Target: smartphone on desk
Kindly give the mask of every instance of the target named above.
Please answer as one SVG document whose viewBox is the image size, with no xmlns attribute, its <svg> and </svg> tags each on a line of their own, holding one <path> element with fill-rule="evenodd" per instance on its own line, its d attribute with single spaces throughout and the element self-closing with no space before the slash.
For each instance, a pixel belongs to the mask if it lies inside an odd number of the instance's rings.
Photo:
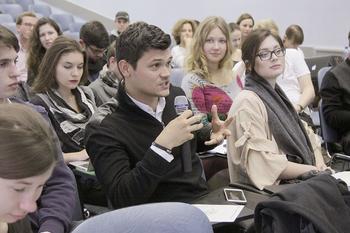
<svg viewBox="0 0 350 233">
<path fill-rule="evenodd" d="M 243 190 L 240 189 L 224 188 L 224 192 L 226 200 L 230 202 L 233 202 L 239 204 L 246 204 L 247 202 L 246 198 L 244 194 Z"/>
</svg>

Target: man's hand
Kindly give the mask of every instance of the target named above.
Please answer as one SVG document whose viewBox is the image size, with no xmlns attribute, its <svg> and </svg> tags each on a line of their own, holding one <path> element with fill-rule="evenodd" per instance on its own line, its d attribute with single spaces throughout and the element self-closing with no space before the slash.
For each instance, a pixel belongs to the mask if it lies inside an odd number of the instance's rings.
<svg viewBox="0 0 350 233">
<path fill-rule="evenodd" d="M 210 136 L 210 140 L 205 142 L 205 145 L 209 145 L 220 144 L 226 137 L 231 135 L 231 133 L 228 127 L 231 123 L 233 119 L 232 117 L 227 118 L 225 121 L 221 121 L 219 118 L 217 111 L 217 106 L 215 105 L 213 105 L 211 109 L 212 119 L 212 123 L 211 121 L 212 127 L 212 132 Z"/>
<path fill-rule="evenodd" d="M 185 142 L 191 140 L 194 136 L 193 132 L 198 130 L 203 127 L 201 120 L 202 116 L 200 114 L 193 116 L 192 111 L 190 110 L 186 110 L 180 115 L 176 118 L 171 121 L 163 130 L 160 135 L 156 138 L 155 143 L 156 143 L 166 148 L 171 150 L 173 148 L 183 144 Z"/>
</svg>

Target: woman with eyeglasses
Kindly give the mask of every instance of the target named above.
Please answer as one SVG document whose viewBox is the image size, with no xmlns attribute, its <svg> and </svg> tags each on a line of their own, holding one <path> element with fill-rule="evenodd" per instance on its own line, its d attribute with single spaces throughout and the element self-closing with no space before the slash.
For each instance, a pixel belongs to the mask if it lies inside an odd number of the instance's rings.
<svg viewBox="0 0 350 233">
<path fill-rule="evenodd" d="M 266 186 L 271 185 L 294 179 L 303 174 L 313 170 L 321 171 L 327 168 L 320 152 L 320 147 L 315 136 L 310 129 L 306 128 L 300 120 L 293 106 L 276 82 L 277 77 L 284 72 L 285 60 L 285 51 L 282 41 L 279 36 L 268 30 L 255 30 L 247 37 L 242 46 L 242 58 L 247 68 L 247 74 L 245 82 L 245 89 L 238 95 L 229 115 L 235 117 L 231 126 L 231 135 L 228 139 L 228 163 L 231 182 L 238 182 L 250 184 L 261 190 Z"/>
<path fill-rule="evenodd" d="M 27 62 L 28 72 L 28 78 L 27 82 L 29 86 L 33 86 L 32 85 L 37 77 L 39 72 L 39 67 L 46 52 L 46 51 L 52 44 L 57 37 L 62 34 L 61 30 L 57 23 L 53 20 L 44 16 L 43 18 L 40 18 L 34 27 L 30 40 Z"/>
</svg>

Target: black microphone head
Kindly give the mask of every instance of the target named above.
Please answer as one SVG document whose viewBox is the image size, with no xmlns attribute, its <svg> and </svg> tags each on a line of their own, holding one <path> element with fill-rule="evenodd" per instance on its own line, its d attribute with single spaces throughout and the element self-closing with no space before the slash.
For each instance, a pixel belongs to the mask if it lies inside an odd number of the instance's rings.
<svg viewBox="0 0 350 233">
<path fill-rule="evenodd" d="M 183 113 L 185 111 L 189 109 L 189 105 L 187 97 L 182 95 L 183 96 L 176 96 L 174 101 L 174 105 L 176 113 L 179 115 Z"/>
</svg>

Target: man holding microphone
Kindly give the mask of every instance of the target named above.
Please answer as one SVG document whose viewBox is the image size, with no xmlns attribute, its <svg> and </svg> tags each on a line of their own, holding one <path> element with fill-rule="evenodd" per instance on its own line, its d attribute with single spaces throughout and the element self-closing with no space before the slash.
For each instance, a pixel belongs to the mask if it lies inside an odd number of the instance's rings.
<svg viewBox="0 0 350 233">
<path fill-rule="evenodd" d="M 130 25 L 120 36 L 116 48 L 116 57 L 121 75 L 123 79 L 119 86 L 118 92 L 115 98 L 101 108 L 93 117 L 86 129 L 86 148 L 95 169 L 96 176 L 104 188 L 113 207 L 118 208 L 145 203 L 172 201 L 190 202 L 207 193 L 207 187 L 200 160 L 196 154 L 197 151 L 204 151 L 212 148 L 230 134 L 227 127 L 233 119 L 228 119 L 224 122 L 218 119 L 216 105 L 212 109 L 213 118 L 211 126 L 203 127 L 200 115 L 193 115 L 191 110 L 179 109 L 178 105 L 186 104 L 175 99 L 179 96 L 185 96 L 184 92 L 179 88 L 171 86 L 169 79 L 171 68 L 170 36 L 157 27 L 142 22 Z M 185 165 L 183 160 L 189 161 L 189 169 L 184 169 Z"/>
</svg>

